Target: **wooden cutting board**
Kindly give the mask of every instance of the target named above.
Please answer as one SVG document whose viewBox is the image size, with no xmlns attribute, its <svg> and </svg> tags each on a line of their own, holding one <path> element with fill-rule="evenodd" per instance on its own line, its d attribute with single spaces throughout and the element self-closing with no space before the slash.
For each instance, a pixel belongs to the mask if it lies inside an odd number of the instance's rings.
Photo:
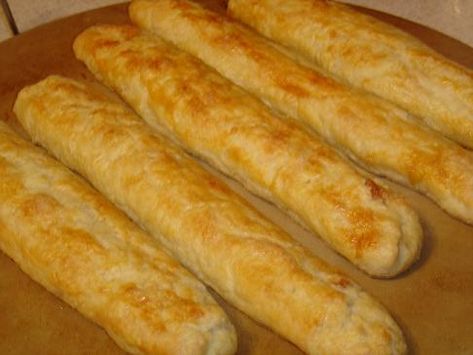
<svg viewBox="0 0 473 355">
<path fill-rule="evenodd" d="M 393 280 L 380 280 L 369 278 L 333 252 L 315 236 L 301 228 L 271 205 L 245 191 L 237 182 L 223 178 L 235 189 L 271 219 L 326 261 L 339 267 L 385 305 L 404 330 L 412 354 L 473 354 L 473 228 L 450 217 L 421 195 L 397 185 L 387 183 L 407 197 L 422 218 L 425 236 L 424 248 L 420 261 L 409 271 Z M 6 256 L 0 252 L 0 354 L 118 354 L 123 353 L 101 328 L 92 323 L 30 279 Z M 86 27 L 100 23 L 128 23 L 125 4 L 91 11 L 44 25 L 0 44 L 0 117 L 19 129 L 11 110 L 17 92 L 24 86 L 35 82 L 50 74 L 60 74 L 75 78 L 91 78 L 85 67 L 74 58 L 71 48 L 73 38 Z M 299 354 L 297 348 L 227 304 L 216 296 L 239 331 L 239 354 Z M 420 38 L 447 56 L 469 67 L 473 67 L 473 49 L 427 28 L 390 16 L 363 10 L 373 15 L 398 26 Z M 222 10 L 222 5 L 214 1 L 211 5 Z"/>
</svg>

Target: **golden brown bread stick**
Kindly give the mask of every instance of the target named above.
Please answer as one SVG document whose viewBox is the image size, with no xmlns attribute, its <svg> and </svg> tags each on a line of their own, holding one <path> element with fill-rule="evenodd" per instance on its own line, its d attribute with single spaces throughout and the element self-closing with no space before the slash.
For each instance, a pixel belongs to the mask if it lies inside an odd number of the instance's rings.
<svg viewBox="0 0 473 355">
<path fill-rule="evenodd" d="M 136 354 L 230 354 L 236 351 L 236 333 L 225 314 L 201 283 L 166 253 L 161 246 L 134 224 L 101 195 L 80 178 L 38 148 L 19 137 L 0 121 L 0 248 L 16 262 L 22 270 L 57 296 L 103 327 L 123 349 Z"/>
<path fill-rule="evenodd" d="M 230 0 L 228 5 L 230 14 L 256 29 L 264 35 L 289 47 L 315 62 L 347 83 L 366 90 L 392 101 L 417 116 L 420 121 L 465 146 L 473 149 L 473 71 L 447 59 L 414 37 L 390 25 L 338 3 L 324 0 Z"/>
<path fill-rule="evenodd" d="M 277 227 L 268 221 L 221 182 L 207 172 L 169 141 L 160 136 L 125 106 L 89 85 L 54 76 L 21 91 L 15 104 L 14 110 L 23 126 L 32 137 L 68 165 L 87 177 L 95 186 L 158 239 L 186 266 L 227 300 L 252 317 L 278 332 L 309 353 L 347 353 L 354 354 L 377 353 L 405 353 L 405 344 L 399 328 L 383 308 L 356 285 L 313 256 Z"/>
<path fill-rule="evenodd" d="M 416 215 L 399 197 L 356 172 L 344 159 L 319 139 L 311 137 L 293 124 L 280 120 L 262 104 L 225 79 L 194 57 L 177 49 L 154 36 L 142 34 L 128 27 L 103 25 L 90 28 L 79 35 L 74 44 L 75 55 L 83 61 L 94 74 L 119 93 L 147 122 L 161 133 L 179 143 L 193 154 L 202 157 L 227 174 L 236 178 L 252 191 L 288 210 L 307 226 L 318 233 L 339 252 L 371 275 L 386 277 L 395 275 L 405 269 L 415 261 L 420 251 L 422 231 Z"/>
<path fill-rule="evenodd" d="M 130 16 L 134 22 L 195 55 L 240 86 L 263 99 L 270 106 L 307 125 L 339 150 L 373 173 L 381 174 L 415 189 L 430 197 L 449 213 L 469 223 L 473 223 L 473 154 L 432 131 L 417 125 L 406 112 L 379 98 L 353 90 L 318 72 L 297 64 L 277 50 L 266 40 L 233 20 L 205 9 L 198 5 L 184 0 L 134 0 L 130 8 Z"/>
</svg>

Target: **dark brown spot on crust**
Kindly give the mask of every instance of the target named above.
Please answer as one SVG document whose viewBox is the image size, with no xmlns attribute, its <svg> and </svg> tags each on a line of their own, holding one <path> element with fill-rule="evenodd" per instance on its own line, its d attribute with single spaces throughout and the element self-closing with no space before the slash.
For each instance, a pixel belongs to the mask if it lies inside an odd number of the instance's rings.
<svg viewBox="0 0 473 355">
<path fill-rule="evenodd" d="M 301 86 L 297 84 L 292 83 L 286 78 L 277 78 L 276 83 L 280 88 L 296 97 L 302 98 L 306 98 L 310 95 L 308 91 Z"/>
<path fill-rule="evenodd" d="M 116 40 L 108 39 L 100 39 L 95 42 L 95 44 L 97 48 L 112 47 L 118 46 L 120 42 Z"/>
<path fill-rule="evenodd" d="M 276 144 L 282 144 L 280 145 L 287 143 L 291 135 L 289 131 L 285 129 L 279 129 L 275 131 L 274 131 L 272 135 L 272 138 Z"/>
<path fill-rule="evenodd" d="M 342 288 L 346 288 L 346 287 L 351 285 L 351 282 L 348 280 L 344 278 L 340 278 L 335 284 L 341 287 Z"/>
<path fill-rule="evenodd" d="M 215 191 L 218 191 L 227 194 L 227 193 L 231 193 L 231 190 L 222 182 L 212 176 L 209 176 L 207 179 L 207 183 L 210 188 Z"/>
<path fill-rule="evenodd" d="M 365 182 L 365 187 L 366 185 L 369 189 L 371 194 L 372 199 L 380 199 L 384 200 L 385 196 L 385 192 L 386 192 L 384 188 L 377 184 L 372 180 L 370 179 L 366 179 Z"/>
<path fill-rule="evenodd" d="M 340 90 L 342 86 L 330 78 L 323 75 L 307 69 L 306 71 L 307 73 L 306 77 L 310 83 L 318 87 L 318 88 L 322 87 L 327 90 Z"/>
</svg>

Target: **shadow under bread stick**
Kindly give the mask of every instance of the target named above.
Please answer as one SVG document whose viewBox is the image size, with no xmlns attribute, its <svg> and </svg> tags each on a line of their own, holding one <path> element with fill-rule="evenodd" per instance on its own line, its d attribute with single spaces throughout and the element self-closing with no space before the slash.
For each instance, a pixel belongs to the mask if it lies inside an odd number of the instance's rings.
<svg viewBox="0 0 473 355">
<path fill-rule="evenodd" d="M 80 173 L 163 244 L 186 266 L 230 303 L 290 340 L 308 353 L 390 354 L 406 352 L 406 346 L 399 328 L 382 306 L 352 282 L 312 255 L 281 230 L 263 217 L 246 202 L 200 166 L 172 143 L 155 132 L 123 104 L 93 86 L 56 76 L 52 76 L 21 91 L 15 103 L 14 110 L 22 125 L 35 141 L 44 146 L 66 164 Z"/>
<path fill-rule="evenodd" d="M 465 146 L 473 149 L 473 71 L 446 58 L 412 36 L 391 25 L 332 1 L 314 0 L 230 0 L 228 6 L 230 13 L 243 22 L 251 26 L 264 35 L 298 52 L 351 85 L 364 89 L 387 99 L 417 116 L 420 121 Z"/>
<path fill-rule="evenodd" d="M 276 49 L 270 42 L 234 20 L 206 9 L 195 3 L 184 0 L 134 0 L 130 6 L 130 16 L 133 22 L 194 55 L 240 86 L 259 97 L 270 106 L 301 122 L 316 132 L 337 149 L 371 172 L 382 175 L 415 189 L 431 198 L 450 214 L 468 223 L 473 223 L 473 153 L 463 148 L 433 131 L 417 125 L 409 114 L 392 104 L 375 96 L 347 87 L 322 73 L 296 63 Z"/>
<path fill-rule="evenodd" d="M 204 285 L 165 252 L 162 247 L 82 179 L 41 150 L 17 136 L 7 125 L 0 121 L 0 249 L 14 260 L 21 269 L 51 292 L 103 327 L 114 340 L 126 351 L 136 354 L 230 354 L 236 351 L 236 332 L 225 314 L 208 292 Z"/>
<path fill-rule="evenodd" d="M 416 260 L 421 248 L 422 230 L 415 212 L 398 196 L 358 173 L 346 160 L 321 140 L 311 136 L 292 123 L 281 120 L 259 101 L 252 97 L 197 59 L 154 36 L 141 33 L 134 27 L 102 25 L 90 28 L 77 37 L 73 47 L 76 54 L 98 78 L 115 90 L 154 128 L 193 154 L 201 157 L 224 172 L 240 181 L 253 192 L 273 202 L 287 210 L 306 226 L 322 236 L 336 250 L 371 275 L 385 277 L 395 275 L 408 267 Z"/>
</svg>

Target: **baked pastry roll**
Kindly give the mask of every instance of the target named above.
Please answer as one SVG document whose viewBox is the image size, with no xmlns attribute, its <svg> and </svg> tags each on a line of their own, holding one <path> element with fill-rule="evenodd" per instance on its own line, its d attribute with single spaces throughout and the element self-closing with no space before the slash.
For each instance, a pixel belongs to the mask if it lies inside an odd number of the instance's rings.
<svg viewBox="0 0 473 355">
<path fill-rule="evenodd" d="M 223 311 L 200 282 L 166 253 L 160 245 L 140 229 L 88 184 L 45 153 L 19 137 L 0 121 L 0 248 L 18 264 L 22 270 L 57 296 L 103 327 L 122 348 L 131 353 L 140 354 L 230 354 L 236 351 L 236 332 Z"/>
<path fill-rule="evenodd" d="M 449 60 L 412 36 L 390 25 L 335 2 L 320 0 L 230 0 L 228 6 L 231 14 L 268 37 L 293 49 L 315 62 L 344 81 L 356 87 L 364 89 L 392 101 L 415 115 L 422 122 L 463 145 L 473 149 L 473 71 Z"/>
<path fill-rule="evenodd" d="M 349 88 L 320 73 L 298 64 L 274 48 L 269 41 L 249 30 L 235 21 L 186 0 L 135 0 L 130 6 L 130 15 L 133 21 L 144 28 L 150 30 L 183 49 L 198 57 L 223 75 L 262 99 L 273 108 L 281 111 L 311 128 L 335 147 L 371 172 L 382 175 L 416 189 L 430 197 L 449 213 L 469 223 L 473 223 L 473 154 L 432 131 L 417 125 L 406 112 L 384 100 Z"/>
<path fill-rule="evenodd" d="M 293 124 L 279 119 L 262 104 L 195 58 L 177 49 L 155 36 L 139 33 L 136 29 L 120 26 L 100 26 L 90 28 L 81 34 L 74 43 L 75 55 L 83 61 L 94 74 L 116 91 L 153 127 L 182 146 L 191 153 L 200 157 L 241 182 L 252 191 L 286 209 L 306 226 L 318 233 L 339 252 L 371 275 L 380 276 L 392 276 L 407 268 L 418 256 L 421 244 L 422 230 L 416 215 L 401 198 L 358 173 L 332 149 L 316 137 L 311 137 Z"/>
<path fill-rule="evenodd" d="M 406 348 L 400 330 L 385 310 L 374 300 L 353 283 L 313 256 L 280 229 L 265 219 L 245 201 L 200 166 L 172 143 L 158 134 L 126 107 L 89 85 L 58 77 L 50 77 L 39 83 L 22 90 L 15 104 L 15 112 L 29 134 L 69 166 L 88 178 L 95 186 L 158 239 L 186 266 L 227 300 L 246 313 L 284 336 L 309 353 L 403 353 Z"/>
</svg>

